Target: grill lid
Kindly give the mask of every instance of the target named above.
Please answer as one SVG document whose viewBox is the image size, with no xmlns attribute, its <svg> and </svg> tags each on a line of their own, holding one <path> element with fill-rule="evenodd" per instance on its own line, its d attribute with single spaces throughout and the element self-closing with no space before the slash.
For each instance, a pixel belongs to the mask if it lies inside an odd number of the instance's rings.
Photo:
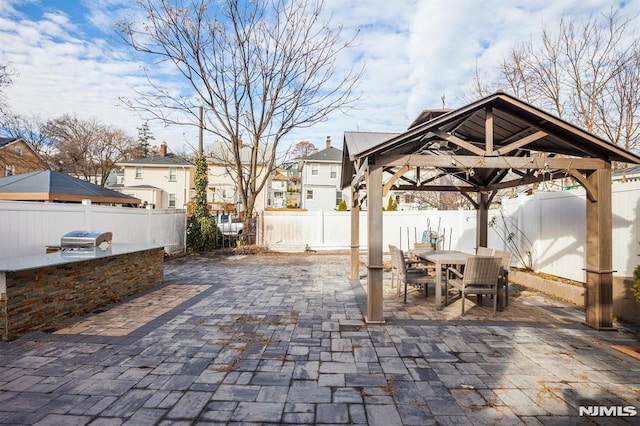
<svg viewBox="0 0 640 426">
<path fill-rule="evenodd" d="M 105 244 L 111 244 L 112 238 L 112 232 L 92 231 L 73 231 L 64 235 L 61 239 L 61 248 L 68 248 L 95 247 Z"/>
</svg>

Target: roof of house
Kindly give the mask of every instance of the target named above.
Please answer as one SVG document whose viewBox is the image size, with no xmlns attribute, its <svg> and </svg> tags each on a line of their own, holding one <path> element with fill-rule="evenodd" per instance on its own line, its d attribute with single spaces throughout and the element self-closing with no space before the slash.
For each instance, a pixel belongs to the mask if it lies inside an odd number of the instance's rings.
<svg viewBox="0 0 640 426">
<path fill-rule="evenodd" d="M 0 147 L 2 147 L 11 143 L 18 140 L 18 138 L 8 137 L 0 137 Z"/>
<path fill-rule="evenodd" d="M 635 165 L 637 166 L 632 166 L 616 170 L 612 173 L 613 177 L 620 177 L 632 175 L 640 174 L 640 165 Z"/>
<path fill-rule="evenodd" d="M 309 162 L 331 162 L 340 163 L 342 160 L 342 150 L 332 147 L 330 147 L 323 150 L 313 153 L 304 158 L 300 161 Z"/>
<path fill-rule="evenodd" d="M 47 162 L 27 143 L 22 138 L 10 137 L 0 137 L 0 149 L 5 148 L 13 143 L 22 142 L 28 151 L 29 150 L 33 155 L 29 158 L 29 170 L 42 170 L 48 168 Z M 39 165 L 32 163 L 36 161 L 40 163 Z"/>
<path fill-rule="evenodd" d="M 170 153 L 164 156 L 160 155 L 155 155 L 147 157 L 132 160 L 124 162 L 118 163 L 119 165 L 152 166 L 164 166 L 162 167 L 181 166 L 194 167 L 194 165 L 189 161 L 183 158 Z"/>
<path fill-rule="evenodd" d="M 158 187 L 151 185 L 143 184 L 145 185 L 134 185 L 126 186 L 122 185 L 123 189 L 138 190 L 158 190 L 162 191 L 162 189 Z"/>
<path fill-rule="evenodd" d="M 16 175 L 0 178 L 0 199 L 9 200 L 65 202 L 80 202 L 86 199 L 96 203 L 133 204 L 141 204 L 139 199 L 56 171 L 46 170 Z"/>
<path fill-rule="evenodd" d="M 210 146 L 210 148 L 207 154 L 207 159 L 210 164 L 230 165 L 235 164 L 234 155 L 228 142 L 219 142 Z M 264 165 L 269 163 L 273 148 L 273 144 L 261 144 L 258 146 L 257 163 L 259 165 Z M 249 164 L 252 160 L 252 146 L 248 145 L 243 145 L 240 151 L 240 160 L 242 164 Z"/>
</svg>

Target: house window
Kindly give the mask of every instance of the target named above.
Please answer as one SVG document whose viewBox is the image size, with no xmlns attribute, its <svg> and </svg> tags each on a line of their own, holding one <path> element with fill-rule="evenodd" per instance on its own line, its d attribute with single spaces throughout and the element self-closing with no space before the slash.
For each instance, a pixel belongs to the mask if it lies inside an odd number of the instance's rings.
<svg viewBox="0 0 640 426">
<path fill-rule="evenodd" d="M 16 146 L 15 148 L 15 152 L 17 157 L 22 157 L 23 155 L 23 147 L 19 146 Z"/>
<path fill-rule="evenodd" d="M 307 190 L 306 193 L 306 199 L 309 200 L 313 200 L 314 196 L 313 195 L 313 190 Z"/>
<path fill-rule="evenodd" d="M 135 178 L 138 179 L 142 179 L 143 175 L 143 168 L 141 167 L 136 167 L 135 170 Z"/>
<path fill-rule="evenodd" d="M 337 177 L 337 165 L 331 165 L 330 178 L 332 179 L 336 179 Z"/>
<path fill-rule="evenodd" d="M 317 164 L 311 164 L 311 174 L 314 176 L 318 176 L 319 174 L 319 165 Z"/>
<path fill-rule="evenodd" d="M 336 191 L 336 205 L 339 205 L 343 198 L 342 193 L 342 191 Z"/>
<path fill-rule="evenodd" d="M 172 182 L 176 182 L 177 180 L 177 168 L 173 167 L 169 168 L 169 181 Z"/>
<path fill-rule="evenodd" d="M 15 165 L 6 165 L 5 168 L 5 176 L 10 176 L 15 175 Z"/>
<path fill-rule="evenodd" d="M 170 193 L 169 196 L 169 203 L 168 207 L 171 208 L 175 208 L 176 206 L 176 194 L 172 193 Z"/>
</svg>

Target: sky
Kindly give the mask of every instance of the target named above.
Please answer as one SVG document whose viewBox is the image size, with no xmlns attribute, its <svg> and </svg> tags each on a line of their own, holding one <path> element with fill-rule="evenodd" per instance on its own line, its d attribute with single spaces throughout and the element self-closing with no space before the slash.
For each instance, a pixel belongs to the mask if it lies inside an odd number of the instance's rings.
<svg viewBox="0 0 640 426">
<path fill-rule="evenodd" d="M 640 0 L 613 1 L 609 0 L 363 0 L 356 1 L 325 0 L 324 11 L 334 24 L 343 26 L 345 34 L 358 33 L 356 47 L 341 57 L 338 69 L 348 69 L 353 65 L 365 65 L 365 72 L 357 89 L 359 100 L 354 110 L 336 112 L 325 121 L 312 127 L 293 131 L 281 142 L 284 148 L 305 139 L 323 150 L 327 136 L 331 137 L 333 146 L 342 149 L 344 131 L 403 132 L 423 109 L 443 108 L 457 108 L 469 102 L 469 89 L 476 71 L 490 79 L 498 63 L 515 44 L 538 38 L 542 28 L 555 28 L 561 17 L 579 21 L 593 14 L 607 12 L 612 6 L 621 7 L 628 16 L 640 15 Z M 141 125 L 149 118 L 125 108 L 119 98 L 132 96 L 133 89 L 149 86 L 143 71 L 146 59 L 118 40 L 115 30 L 115 22 L 143 20 L 134 0 L 0 0 L 0 64 L 7 64 L 14 73 L 13 82 L 4 92 L 13 113 L 47 119 L 69 113 L 84 119 L 97 118 L 100 122 L 120 128 L 135 138 Z M 197 129 L 181 127 L 167 127 L 152 120 L 149 124 L 157 145 L 164 140 L 172 151 L 189 153 L 197 144 Z M 205 135 L 205 144 L 213 143 L 212 137 Z M 167 88 L 178 82 L 166 81 Z"/>
</svg>

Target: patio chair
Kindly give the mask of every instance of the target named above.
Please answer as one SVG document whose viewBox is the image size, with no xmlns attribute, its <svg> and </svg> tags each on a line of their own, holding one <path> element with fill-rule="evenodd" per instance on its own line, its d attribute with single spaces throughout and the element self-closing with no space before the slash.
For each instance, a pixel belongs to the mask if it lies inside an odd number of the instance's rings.
<svg viewBox="0 0 640 426">
<path fill-rule="evenodd" d="M 429 275 L 425 269 L 421 268 L 408 268 L 404 253 L 396 247 L 391 245 L 389 246 L 393 262 L 397 270 L 398 278 L 398 290 L 400 290 L 400 285 L 403 285 L 404 289 L 404 303 L 406 304 L 407 299 L 408 287 L 410 285 L 420 290 L 420 289 L 424 288 L 426 298 L 428 295 L 428 284 L 435 284 L 435 278 Z"/>
<path fill-rule="evenodd" d="M 499 278 L 498 283 L 498 290 L 503 296 L 503 306 L 506 307 L 508 306 L 509 289 L 509 282 L 508 277 L 512 259 L 513 254 L 509 251 L 495 250 L 494 255 L 502 259 L 501 265 L 501 269 Z"/>
<path fill-rule="evenodd" d="M 415 257 L 406 253 L 402 252 L 407 270 L 420 269 L 427 271 L 435 271 L 435 266 L 431 263 Z M 392 259 L 391 280 L 391 288 L 394 288 L 395 278 L 398 274 L 397 263 L 394 259 L 393 250 L 400 250 L 396 245 L 388 244 L 389 250 Z M 401 292 L 400 284 L 398 284 L 397 291 L 397 295 L 400 296 Z"/>
<path fill-rule="evenodd" d="M 481 256 L 493 256 L 494 254 L 494 250 L 490 248 L 486 247 L 479 246 L 476 250 L 476 255 Z"/>
<path fill-rule="evenodd" d="M 465 300 L 468 295 L 475 294 L 479 302 L 482 295 L 486 294 L 493 296 L 494 317 L 497 314 L 498 278 L 500 273 L 502 258 L 491 256 L 469 256 L 466 261 L 463 273 L 457 269 L 452 267 L 448 268 L 445 297 L 446 302 L 448 302 L 450 287 L 459 292 L 462 305 L 462 316 L 465 316 Z"/>
</svg>

